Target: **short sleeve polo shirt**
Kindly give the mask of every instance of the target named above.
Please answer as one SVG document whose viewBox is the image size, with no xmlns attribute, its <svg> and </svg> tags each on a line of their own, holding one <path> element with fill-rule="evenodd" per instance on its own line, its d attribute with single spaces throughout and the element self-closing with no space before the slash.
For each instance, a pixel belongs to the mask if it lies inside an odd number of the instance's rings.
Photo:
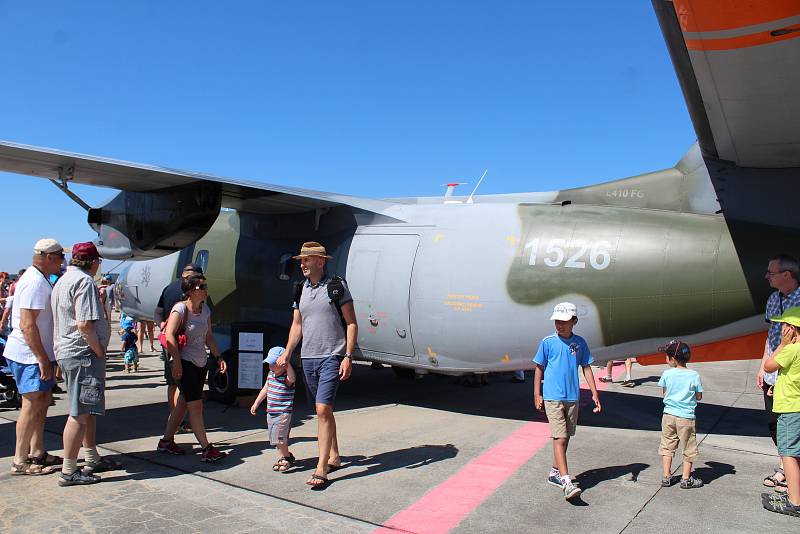
<svg viewBox="0 0 800 534">
<path fill-rule="evenodd" d="M 328 292 L 328 285 L 330 278 L 326 276 L 317 284 L 312 284 L 309 279 L 305 281 L 299 302 L 299 306 L 292 306 L 299 309 L 302 319 L 302 335 L 301 358 L 324 358 L 333 355 L 344 355 L 346 348 L 346 336 L 336 307 L 329 297 Z M 352 301 L 352 297 L 345 283 L 340 306 Z"/>
</svg>

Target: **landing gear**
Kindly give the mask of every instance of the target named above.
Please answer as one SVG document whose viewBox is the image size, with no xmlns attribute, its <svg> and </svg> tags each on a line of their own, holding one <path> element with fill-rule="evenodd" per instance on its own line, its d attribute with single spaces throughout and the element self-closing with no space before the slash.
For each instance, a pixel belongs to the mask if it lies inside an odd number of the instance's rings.
<svg viewBox="0 0 800 534">
<path fill-rule="evenodd" d="M 488 385 L 488 373 L 483 373 L 477 374 L 473 373 L 471 374 L 467 374 L 456 377 L 456 383 L 463 385 L 467 387 L 477 388 Z"/>
</svg>

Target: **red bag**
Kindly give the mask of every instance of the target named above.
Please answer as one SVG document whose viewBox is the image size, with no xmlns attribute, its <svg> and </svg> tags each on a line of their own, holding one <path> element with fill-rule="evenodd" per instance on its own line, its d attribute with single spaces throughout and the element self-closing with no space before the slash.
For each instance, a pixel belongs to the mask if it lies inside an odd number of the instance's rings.
<svg viewBox="0 0 800 534">
<path fill-rule="evenodd" d="M 177 344 L 179 350 L 183 348 L 187 345 L 187 337 L 185 334 L 186 325 L 190 311 L 185 304 L 185 311 L 183 315 L 181 324 L 178 331 L 177 338 Z M 167 351 L 167 342 L 166 335 L 164 330 L 162 330 L 159 335 L 158 338 L 159 343 L 161 344 L 165 351 Z"/>
</svg>

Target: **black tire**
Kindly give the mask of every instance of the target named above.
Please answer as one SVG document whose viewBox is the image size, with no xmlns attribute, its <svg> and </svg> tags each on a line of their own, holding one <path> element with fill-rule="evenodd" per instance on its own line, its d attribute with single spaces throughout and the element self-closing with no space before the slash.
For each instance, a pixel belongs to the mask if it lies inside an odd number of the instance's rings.
<svg viewBox="0 0 800 534">
<path fill-rule="evenodd" d="M 235 402 L 238 390 L 237 377 L 238 373 L 236 371 L 238 362 L 234 361 L 235 357 L 229 350 L 221 355 L 226 362 L 228 368 L 225 374 L 220 373 L 217 365 L 210 363 L 207 381 L 209 390 L 208 399 L 219 402 L 223 404 L 232 404 Z"/>
</svg>

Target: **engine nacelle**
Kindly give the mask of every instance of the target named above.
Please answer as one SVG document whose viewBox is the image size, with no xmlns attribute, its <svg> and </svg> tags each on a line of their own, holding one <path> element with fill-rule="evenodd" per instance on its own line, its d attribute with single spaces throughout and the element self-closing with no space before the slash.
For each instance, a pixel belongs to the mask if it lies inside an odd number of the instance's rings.
<svg viewBox="0 0 800 534">
<path fill-rule="evenodd" d="M 99 235 L 97 247 L 102 257 L 110 259 L 155 258 L 164 256 L 182 249 L 200 239 L 211 227 L 219 215 L 221 206 L 221 184 L 203 181 L 154 191 L 140 192 L 122 191 L 105 206 L 88 210 L 88 222 Z"/>
</svg>

